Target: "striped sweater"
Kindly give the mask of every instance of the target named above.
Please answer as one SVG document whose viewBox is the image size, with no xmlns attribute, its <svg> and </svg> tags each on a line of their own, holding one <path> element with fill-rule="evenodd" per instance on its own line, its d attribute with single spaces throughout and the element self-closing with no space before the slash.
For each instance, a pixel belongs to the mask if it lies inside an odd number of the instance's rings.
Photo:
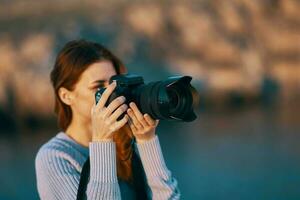
<svg viewBox="0 0 300 200">
<path fill-rule="evenodd" d="M 56 199 L 71 200 L 76 198 L 82 167 L 88 156 L 90 156 L 90 177 L 86 192 L 87 199 L 135 199 L 134 190 L 131 185 L 118 179 L 116 167 L 116 147 L 114 142 L 90 142 L 89 147 L 85 147 L 79 144 L 63 132 L 59 132 L 56 136 L 51 139 L 40 148 L 36 156 L 35 162 L 35 166 L 37 182 L 37 187 L 40 198 L 49 200 Z M 180 199 L 180 193 L 176 179 L 172 176 L 165 163 L 159 142 L 158 135 L 154 138 L 141 144 L 135 144 L 135 150 L 140 156 L 145 173 L 148 186 L 147 194 L 150 199 Z"/>
</svg>

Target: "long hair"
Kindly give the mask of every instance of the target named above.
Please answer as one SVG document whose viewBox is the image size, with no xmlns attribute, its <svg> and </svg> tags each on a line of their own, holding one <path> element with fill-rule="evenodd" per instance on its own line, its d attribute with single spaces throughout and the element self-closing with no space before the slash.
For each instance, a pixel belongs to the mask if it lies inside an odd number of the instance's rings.
<svg viewBox="0 0 300 200">
<path fill-rule="evenodd" d="M 71 122 L 72 118 L 72 111 L 69 105 L 67 105 L 61 101 L 58 92 L 60 87 L 63 87 L 69 90 L 73 90 L 82 73 L 93 63 L 101 61 L 111 61 L 117 74 L 121 74 L 127 71 L 125 67 L 120 60 L 107 49 L 98 43 L 84 40 L 74 40 L 66 44 L 58 54 L 55 64 L 50 76 L 55 95 L 55 106 L 54 110 L 57 115 L 58 125 L 64 132 L 67 129 Z M 133 136 L 131 130 L 127 124 L 126 124 L 114 134 L 114 142 L 116 143 L 117 157 L 117 176 L 122 180 L 132 182 L 135 176 L 133 173 L 133 167 L 134 163 L 131 161 L 135 160 L 133 155 L 134 153 L 132 143 Z"/>
</svg>

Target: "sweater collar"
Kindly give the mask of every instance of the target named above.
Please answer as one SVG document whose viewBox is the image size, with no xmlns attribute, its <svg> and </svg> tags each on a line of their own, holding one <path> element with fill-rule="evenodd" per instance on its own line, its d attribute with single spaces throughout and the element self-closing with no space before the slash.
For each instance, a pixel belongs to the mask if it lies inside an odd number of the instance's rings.
<svg viewBox="0 0 300 200">
<path fill-rule="evenodd" d="M 77 142 L 66 134 L 66 133 L 62 131 L 60 132 L 56 135 L 56 137 L 67 141 L 71 143 L 82 153 L 86 156 L 90 155 L 89 154 L 89 148 L 82 145 Z"/>
</svg>

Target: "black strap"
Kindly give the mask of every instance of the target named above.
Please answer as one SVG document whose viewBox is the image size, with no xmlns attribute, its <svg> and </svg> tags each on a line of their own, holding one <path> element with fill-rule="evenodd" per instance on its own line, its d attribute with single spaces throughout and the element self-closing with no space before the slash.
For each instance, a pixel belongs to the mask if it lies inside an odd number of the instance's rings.
<svg viewBox="0 0 300 200">
<path fill-rule="evenodd" d="M 86 194 L 86 190 L 89 179 L 90 169 L 90 162 L 89 157 L 88 157 L 83 166 L 82 173 L 81 171 L 80 181 L 77 194 L 77 198 L 75 199 L 80 200 L 85 200 L 87 199 Z"/>
<path fill-rule="evenodd" d="M 136 197 L 137 200 L 146 200 L 148 199 L 147 194 L 146 187 L 147 189 L 146 176 L 140 159 L 136 153 L 133 153 L 132 161 L 133 175 L 133 185 L 135 189 Z"/>
</svg>

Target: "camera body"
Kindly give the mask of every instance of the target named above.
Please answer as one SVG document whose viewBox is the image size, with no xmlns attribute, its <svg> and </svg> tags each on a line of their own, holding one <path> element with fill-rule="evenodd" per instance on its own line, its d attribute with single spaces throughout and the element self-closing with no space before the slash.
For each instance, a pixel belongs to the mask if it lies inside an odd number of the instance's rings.
<svg viewBox="0 0 300 200">
<path fill-rule="evenodd" d="M 148 113 L 152 118 L 157 119 L 176 121 L 192 121 L 196 119 L 196 115 L 193 111 L 193 97 L 192 92 L 196 90 L 191 86 L 190 82 L 192 78 L 189 76 L 178 76 L 170 77 L 166 80 L 162 81 L 151 82 L 147 84 L 144 84 L 144 79 L 140 76 L 132 74 L 118 74 L 120 75 L 115 75 L 110 78 L 109 83 L 116 81 L 117 85 L 105 104 L 107 106 L 116 98 L 120 96 L 125 96 L 126 100 L 125 103 L 135 102 L 137 106 L 142 113 Z M 99 88 L 94 96 L 97 104 L 106 88 Z M 118 118 L 121 119 L 125 113 Z"/>
<path fill-rule="evenodd" d="M 105 105 L 106 106 L 116 98 L 120 96 L 125 96 L 126 100 L 125 103 L 128 104 L 133 101 L 137 104 L 137 100 L 136 91 L 134 89 L 144 84 L 144 82 L 143 77 L 132 74 L 126 74 L 122 75 L 115 75 L 110 78 L 109 83 L 111 83 L 116 80 L 117 85 L 116 87 L 108 99 Z M 106 88 L 98 88 L 98 89 L 95 95 L 96 104 L 97 104 Z"/>
</svg>

